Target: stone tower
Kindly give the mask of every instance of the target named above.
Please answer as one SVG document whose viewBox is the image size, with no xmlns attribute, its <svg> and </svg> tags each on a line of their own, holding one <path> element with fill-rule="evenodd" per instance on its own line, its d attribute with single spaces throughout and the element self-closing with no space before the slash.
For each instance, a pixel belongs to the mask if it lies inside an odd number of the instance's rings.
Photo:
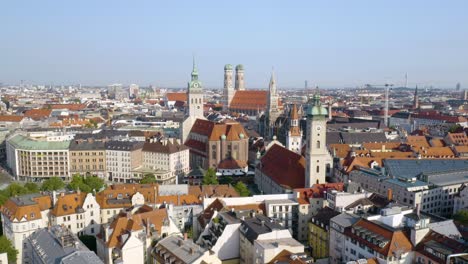
<svg viewBox="0 0 468 264">
<path fill-rule="evenodd" d="M 270 80 L 269 87 L 267 106 L 267 116 L 265 134 L 268 138 L 272 138 L 273 136 L 273 128 L 275 124 L 276 120 L 280 115 L 281 114 L 279 108 L 278 102 L 279 100 L 277 92 L 276 81 L 274 72 L 272 72 Z"/>
<path fill-rule="evenodd" d="M 198 79 L 198 71 L 196 67 L 195 60 L 193 62 L 193 69 L 191 75 L 191 80 L 188 84 L 187 96 L 188 112 L 188 116 L 196 118 L 204 118 L 203 111 L 204 111 L 203 106 L 203 90 L 201 82 Z"/>
<path fill-rule="evenodd" d="M 232 100 L 234 96 L 235 92 L 233 85 L 233 70 L 232 65 L 228 64 L 226 64 L 224 68 L 224 79 L 223 100 L 223 109 L 224 111 L 228 111 Z"/>
<path fill-rule="evenodd" d="M 297 109 L 296 104 L 294 104 L 293 107 L 290 112 L 290 120 L 289 129 L 288 133 L 286 137 L 286 147 L 290 150 L 300 154 L 301 153 L 302 143 L 302 132 L 300 128 L 299 121 L 299 115 Z"/>
<path fill-rule="evenodd" d="M 413 108 L 414 109 L 418 109 L 419 107 L 419 102 L 418 87 L 416 86 L 414 95 Z"/>
<path fill-rule="evenodd" d="M 236 66 L 235 86 L 235 90 L 245 90 L 244 79 L 244 68 L 242 64 L 240 64 Z"/>
<path fill-rule="evenodd" d="M 309 100 L 307 112 L 306 151 L 305 159 L 306 157 L 305 188 L 311 187 L 317 183 L 326 183 L 326 177 L 327 163 L 330 158 L 330 156 L 326 147 L 326 129 L 328 112 L 326 108 L 321 105 L 320 96 L 319 91 L 313 96 L 312 100 Z"/>
</svg>

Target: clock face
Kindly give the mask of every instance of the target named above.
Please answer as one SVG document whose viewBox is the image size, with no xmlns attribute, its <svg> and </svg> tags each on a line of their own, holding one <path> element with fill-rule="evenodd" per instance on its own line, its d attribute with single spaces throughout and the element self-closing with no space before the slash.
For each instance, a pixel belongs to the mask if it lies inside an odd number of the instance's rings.
<svg viewBox="0 0 468 264">
<path fill-rule="evenodd" d="M 199 84 L 198 86 L 198 83 L 194 83 L 193 86 L 194 88 L 198 88 Z"/>
</svg>

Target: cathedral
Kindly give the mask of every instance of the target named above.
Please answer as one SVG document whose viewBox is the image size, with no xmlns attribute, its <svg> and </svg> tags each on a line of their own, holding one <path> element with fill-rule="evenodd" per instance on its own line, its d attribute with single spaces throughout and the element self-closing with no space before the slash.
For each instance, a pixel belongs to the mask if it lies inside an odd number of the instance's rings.
<svg viewBox="0 0 468 264">
<path fill-rule="evenodd" d="M 258 116 L 265 111 L 270 106 L 276 106 L 280 110 L 282 109 L 282 105 L 275 91 L 274 94 L 266 90 L 245 90 L 244 71 L 244 65 L 237 65 L 235 68 L 235 76 L 233 76 L 233 65 L 227 64 L 224 68 L 224 80 L 223 97 L 222 101 L 223 105 L 223 110 L 227 112 L 232 112 L 245 114 L 251 116 Z M 271 95 L 276 96 L 276 102 L 271 101 Z M 272 75 L 274 87 L 276 91 L 276 83 Z M 271 80 L 270 85 L 271 87 Z"/>
</svg>

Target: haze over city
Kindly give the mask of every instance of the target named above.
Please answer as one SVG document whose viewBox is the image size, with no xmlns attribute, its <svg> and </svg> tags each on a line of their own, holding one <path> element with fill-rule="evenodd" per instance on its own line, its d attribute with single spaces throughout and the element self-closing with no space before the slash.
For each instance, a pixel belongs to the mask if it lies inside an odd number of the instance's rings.
<svg viewBox="0 0 468 264">
<path fill-rule="evenodd" d="M 280 88 L 302 88 L 306 79 L 311 86 L 318 85 L 325 88 L 354 87 L 369 83 L 392 83 L 402 86 L 407 72 L 409 86 L 415 85 L 454 88 L 457 83 L 468 83 L 468 28 L 467 1 L 300 1 L 293 3 L 282 1 L 184 1 L 76 1 L 72 2 L 50 1 L 3 1 L 0 5 L 2 12 L 0 19 L 0 82 L 7 84 L 19 84 L 21 80 L 34 84 L 64 84 L 105 85 L 112 83 L 137 84 L 181 88 L 186 86 L 186 74 L 191 68 L 194 53 L 206 88 L 221 88 L 223 80 L 222 66 L 227 63 L 245 65 L 246 87 L 266 89 L 271 70 L 274 66 Z"/>
</svg>

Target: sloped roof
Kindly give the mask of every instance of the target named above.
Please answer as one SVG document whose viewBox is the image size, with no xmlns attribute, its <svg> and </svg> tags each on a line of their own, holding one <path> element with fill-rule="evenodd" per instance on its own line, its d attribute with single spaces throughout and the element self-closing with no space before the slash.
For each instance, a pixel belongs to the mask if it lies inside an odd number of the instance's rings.
<svg viewBox="0 0 468 264">
<path fill-rule="evenodd" d="M 273 144 L 263 157 L 261 159 L 261 164 L 260 168 L 261 172 L 270 178 L 279 185 L 289 189 L 303 188 L 305 184 L 305 170 L 306 162 L 304 157 L 277 144 Z"/>
<path fill-rule="evenodd" d="M 297 199 L 300 204 L 308 204 L 310 203 L 310 199 L 319 198 L 325 198 L 325 192 L 328 190 L 332 190 L 343 191 L 344 185 L 344 183 L 326 183 L 322 184 L 314 184 L 312 187 L 308 188 L 298 188 L 293 190 L 298 193 L 299 197 Z"/>
<path fill-rule="evenodd" d="M 387 257 L 391 256 L 395 253 L 403 254 L 412 251 L 413 247 L 407 230 L 395 230 L 362 218 L 356 222 L 353 226 L 355 230 L 359 229 L 368 232 L 373 235 L 376 235 L 384 240 L 388 241 L 385 246 L 381 247 L 369 241 L 354 233 L 350 229 L 345 230 L 345 235 L 354 239 L 381 254 Z"/>
<path fill-rule="evenodd" d="M 48 104 L 43 106 L 46 108 L 55 109 L 67 109 L 71 111 L 77 111 L 82 110 L 86 108 L 86 104 Z"/>
<path fill-rule="evenodd" d="M 147 206 L 143 206 L 145 210 L 141 210 L 145 212 L 136 212 L 132 215 L 128 215 L 125 213 L 120 213 L 116 219 L 111 223 L 110 228 L 113 230 L 109 237 L 107 244 L 108 248 L 121 247 L 125 242 L 121 236 L 132 231 L 136 231 L 144 229 L 148 223 L 152 228 L 153 226 L 155 231 L 161 236 L 162 227 L 164 224 L 164 222 L 168 220 L 168 214 L 166 208 L 153 210 L 153 209 Z"/>
<path fill-rule="evenodd" d="M 0 115 L 0 122 L 21 122 L 24 118 L 24 116 L 10 115 Z"/>
<path fill-rule="evenodd" d="M 248 166 L 246 161 L 233 159 L 234 158 L 228 158 L 223 160 L 218 164 L 217 168 L 220 169 L 243 169 L 247 167 Z"/>
<path fill-rule="evenodd" d="M 431 230 L 416 247 L 415 251 L 431 259 L 436 263 L 445 263 L 445 259 L 438 258 L 437 256 L 426 251 L 426 248 L 430 248 L 446 255 L 460 253 L 464 253 L 468 252 L 468 246 L 464 245 L 456 240 L 439 233 L 435 232 Z"/>
<path fill-rule="evenodd" d="M 31 194 L 29 195 L 25 195 L 18 197 L 12 197 L 6 201 L 4 205 L 0 209 L 4 216 L 8 217 L 11 221 L 15 220 L 20 221 L 24 217 L 28 221 L 42 219 L 41 212 L 48 209 L 52 206 L 52 201 L 50 196 L 47 195 Z"/>
<path fill-rule="evenodd" d="M 187 100 L 187 94 L 185 93 L 167 93 L 166 95 L 167 101 L 179 101 L 186 102 Z"/>
<path fill-rule="evenodd" d="M 206 120 L 201 119 L 197 119 L 193 125 L 190 133 L 194 133 L 202 135 L 207 136 L 210 141 L 216 141 L 221 139 L 221 136 L 225 135 L 227 141 L 240 140 L 241 138 L 241 134 L 243 134 L 244 138 L 247 139 L 247 133 L 244 128 L 241 124 L 237 122 L 231 121 L 227 123 L 218 123 Z"/>
<path fill-rule="evenodd" d="M 57 217 L 77 213 L 77 211 L 75 210 L 82 208 L 86 195 L 86 193 L 80 192 L 78 193 L 62 194 L 57 197 L 57 201 L 54 207 L 51 212 L 51 214 Z"/>
<path fill-rule="evenodd" d="M 35 120 L 39 120 L 44 118 L 48 118 L 50 115 L 52 111 L 53 110 L 47 109 L 32 109 L 30 110 L 26 110 L 28 111 L 24 112 L 24 116 L 27 117 L 31 118 Z"/>
</svg>

